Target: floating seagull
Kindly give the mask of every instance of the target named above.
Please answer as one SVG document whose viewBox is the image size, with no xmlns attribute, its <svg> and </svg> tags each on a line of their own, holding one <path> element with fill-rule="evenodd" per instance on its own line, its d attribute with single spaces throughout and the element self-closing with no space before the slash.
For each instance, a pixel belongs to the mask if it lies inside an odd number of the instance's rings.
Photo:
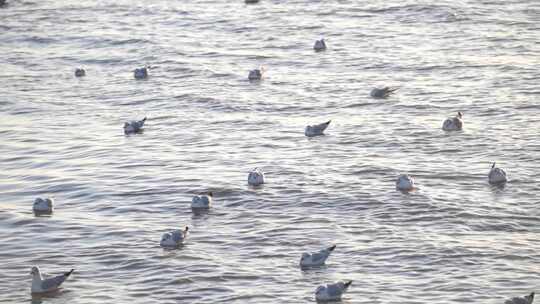
<svg viewBox="0 0 540 304">
<path fill-rule="evenodd" d="M 49 198 L 41 199 L 43 198 L 36 198 L 33 204 L 33 211 L 36 213 L 52 213 L 53 209 L 53 200 Z"/>
<path fill-rule="evenodd" d="M 370 95 L 371 97 L 376 98 L 386 98 L 392 94 L 400 88 L 385 87 L 383 88 L 375 88 L 371 90 Z"/>
<path fill-rule="evenodd" d="M 265 72 L 265 68 L 262 66 L 258 69 L 256 69 L 249 71 L 248 79 L 253 81 L 254 80 L 260 80 L 262 79 Z"/>
<path fill-rule="evenodd" d="M 462 118 L 463 114 L 460 112 L 458 112 L 457 116 L 456 116 L 452 118 L 447 118 L 443 123 L 442 129 L 445 131 L 457 131 L 462 130 L 463 124 Z"/>
<path fill-rule="evenodd" d="M 86 75 L 86 73 L 84 69 L 82 68 L 76 68 L 75 72 L 75 76 L 78 77 L 82 77 Z"/>
<path fill-rule="evenodd" d="M 300 262 L 300 266 L 303 267 L 320 266 L 325 264 L 325 262 L 330 255 L 332 251 L 336 248 L 336 245 L 331 246 L 333 247 L 326 248 L 314 253 L 303 253 Z"/>
<path fill-rule="evenodd" d="M 324 135 L 324 131 L 329 125 L 331 121 L 330 119 L 329 121 L 316 125 L 312 125 L 314 126 L 308 125 L 305 129 L 305 136 L 310 137 L 321 135 Z"/>
<path fill-rule="evenodd" d="M 505 304 L 532 304 L 534 299 L 535 293 L 531 291 L 530 295 L 529 295 L 522 297 L 515 297 L 509 300 L 505 301 Z"/>
<path fill-rule="evenodd" d="M 319 301 L 337 301 L 341 300 L 342 295 L 348 288 L 353 281 L 349 281 L 346 283 L 340 281 L 334 284 L 322 285 L 317 288 L 315 292 L 316 300 Z"/>
<path fill-rule="evenodd" d="M 147 118 L 148 117 L 144 117 L 142 120 L 138 121 L 125 122 L 124 125 L 124 132 L 125 134 L 138 133 L 141 131 L 144 124 Z"/>
<path fill-rule="evenodd" d="M 396 188 L 399 190 L 406 191 L 410 191 L 414 189 L 414 179 L 408 175 L 404 174 L 399 176 L 396 182 Z"/>
<path fill-rule="evenodd" d="M 143 67 L 141 68 L 136 68 L 134 71 L 134 78 L 137 79 L 144 79 L 148 77 L 148 71 L 149 67 Z"/>
<path fill-rule="evenodd" d="M 211 206 L 213 202 L 213 193 L 209 191 L 207 195 L 202 195 L 193 197 L 192 201 L 191 208 L 196 209 L 209 209 Z"/>
<path fill-rule="evenodd" d="M 488 175 L 488 179 L 490 184 L 498 184 L 505 183 L 507 180 L 506 173 L 503 169 L 495 167 L 496 163 L 494 162 Z"/>
<path fill-rule="evenodd" d="M 314 48 L 315 51 L 319 51 L 326 50 L 326 44 L 324 40 L 325 39 L 320 39 L 322 40 L 316 40 L 316 41 L 313 48 Z"/>
<path fill-rule="evenodd" d="M 64 281 L 70 276 L 74 269 L 71 269 L 70 271 L 58 276 L 50 278 L 44 279 L 43 278 L 38 267 L 34 266 L 31 271 L 32 276 L 32 280 L 31 293 L 44 293 L 53 291 L 57 290 Z"/>
<path fill-rule="evenodd" d="M 176 230 L 163 234 L 162 238 L 160 242 L 160 246 L 169 248 L 173 247 L 177 247 L 181 245 L 187 237 L 188 233 L 189 227 L 186 226 L 184 230 Z"/>
<path fill-rule="evenodd" d="M 259 185 L 264 184 L 264 173 L 261 169 L 257 168 L 256 168 L 249 172 L 248 179 L 248 184 L 251 185 L 255 186 Z"/>
</svg>

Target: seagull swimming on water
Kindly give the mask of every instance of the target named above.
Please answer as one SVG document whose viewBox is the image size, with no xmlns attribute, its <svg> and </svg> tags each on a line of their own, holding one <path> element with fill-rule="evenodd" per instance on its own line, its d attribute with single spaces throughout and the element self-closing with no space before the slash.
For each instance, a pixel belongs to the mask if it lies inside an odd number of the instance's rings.
<svg viewBox="0 0 540 304">
<path fill-rule="evenodd" d="M 331 120 L 328 121 L 317 125 L 310 126 L 312 125 L 310 125 L 306 126 L 305 131 L 305 136 L 310 137 L 321 135 L 324 135 L 324 130 L 328 127 L 331 122 Z"/>
<path fill-rule="evenodd" d="M 265 180 L 264 172 L 260 168 L 256 168 L 249 172 L 248 177 L 248 184 L 253 186 L 257 186 L 263 184 L 264 184 Z"/>
<path fill-rule="evenodd" d="M 170 232 L 163 234 L 160 242 L 160 246 L 168 248 L 174 248 L 179 246 L 184 243 L 185 239 L 187 238 L 188 234 L 189 227 L 186 226 L 184 230 L 174 230 Z"/>
<path fill-rule="evenodd" d="M 463 124 L 462 116 L 463 116 L 462 112 L 458 112 L 456 116 L 452 118 L 447 118 L 443 123 L 442 129 L 445 131 L 457 131 L 462 130 Z"/>
<path fill-rule="evenodd" d="M 515 297 L 506 301 L 505 300 L 505 304 L 532 304 L 534 299 L 535 294 L 536 293 L 532 292 L 528 295 L 523 297 Z"/>
<path fill-rule="evenodd" d="M 382 87 L 384 88 L 375 88 L 371 90 L 370 95 L 371 97 L 376 98 L 386 98 L 392 94 L 400 88 L 386 87 Z"/>
<path fill-rule="evenodd" d="M 322 40 L 316 40 L 316 41 L 313 48 L 314 48 L 315 51 L 321 51 L 326 50 L 326 44 L 324 39 L 320 39 Z"/>
<path fill-rule="evenodd" d="M 507 182 L 506 172 L 502 169 L 496 167 L 496 163 L 494 162 L 488 175 L 488 180 L 490 184 L 501 184 Z"/>
<path fill-rule="evenodd" d="M 33 211 L 36 213 L 52 213 L 53 209 L 53 201 L 51 198 L 47 198 L 43 199 L 38 197 L 39 198 L 36 198 L 33 204 Z"/>
<path fill-rule="evenodd" d="M 213 192 L 209 192 L 205 195 L 198 195 L 194 197 L 193 197 L 192 201 L 191 208 L 196 209 L 209 209 L 211 206 L 213 202 Z"/>
<path fill-rule="evenodd" d="M 303 253 L 301 257 L 300 264 L 302 268 L 306 267 L 317 266 L 321 266 L 325 264 L 325 262 L 332 252 L 336 247 L 336 245 L 333 245 L 333 246 L 326 248 L 314 253 Z"/>
<path fill-rule="evenodd" d="M 70 271 L 58 276 L 44 279 L 41 274 L 40 270 L 37 266 L 33 266 L 31 270 L 32 278 L 31 293 L 44 293 L 53 291 L 57 290 L 60 286 L 72 273 L 75 269 L 71 269 Z"/>
<path fill-rule="evenodd" d="M 341 300 L 342 295 L 348 288 L 353 281 L 344 282 L 340 282 L 342 281 L 332 284 L 322 285 L 317 288 L 315 292 L 315 296 L 317 301 L 323 301 L 321 302 L 332 301 L 337 301 Z"/>
<path fill-rule="evenodd" d="M 405 191 L 410 191 L 414 189 L 414 179 L 410 176 L 406 174 L 404 174 L 399 176 L 396 182 L 396 187 L 398 190 Z"/>
<path fill-rule="evenodd" d="M 125 134 L 138 133 L 143 130 L 142 129 L 142 128 L 147 118 L 148 117 L 144 117 L 142 120 L 138 121 L 125 122 L 124 125 L 124 132 Z"/>
</svg>

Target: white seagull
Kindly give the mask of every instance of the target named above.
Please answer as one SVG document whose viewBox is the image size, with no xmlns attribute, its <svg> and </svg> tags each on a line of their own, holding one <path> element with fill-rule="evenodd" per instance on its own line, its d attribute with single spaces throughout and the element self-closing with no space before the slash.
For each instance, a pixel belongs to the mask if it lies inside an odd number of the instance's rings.
<svg viewBox="0 0 540 304">
<path fill-rule="evenodd" d="M 86 73 L 84 69 L 82 68 L 76 68 L 75 72 L 75 76 L 78 77 L 82 77 L 86 75 Z"/>
<path fill-rule="evenodd" d="M 38 267 L 34 266 L 31 271 L 32 277 L 31 293 L 44 293 L 53 291 L 57 290 L 64 281 L 70 276 L 74 269 L 71 269 L 70 271 L 58 276 L 44 279 Z"/>
<path fill-rule="evenodd" d="M 264 178 L 264 173 L 260 168 L 256 168 L 249 172 L 248 177 L 248 184 L 254 186 L 264 184 L 265 180 L 264 182 L 265 176 Z"/>
<path fill-rule="evenodd" d="M 124 125 L 124 132 L 125 134 L 138 133 L 141 131 L 144 124 L 147 118 L 148 117 L 144 117 L 142 120 L 138 121 L 125 122 Z"/>
<path fill-rule="evenodd" d="M 333 245 L 333 246 L 326 248 L 314 253 L 303 253 L 300 262 L 300 266 L 302 267 L 321 266 L 325 264 L 325 262 L 332 252 L 336 247 L 336 245 Z"/>
<path fill-rule="evenodd" d="M 414 179 L 408 175 L 404 174 L 399 176 L 396 182 L 396 188 L 399 190 L 406 191 L 410 191 L 414 189 Z"/>
<path fill-rule="evenodd" d="M 315 51 L 321 51 L 326 50 L 326 44 L 324 40 L 325 39 L 320 39 L 322 40 L 316 40 L 316 41 L 313 48 L 314 48 Z"/>
<path fill-rule="evenodd" d="M 184 243 L 184 240 L 187 238 L 188 234 L 189 227 L 186 226 L 184 230 L 176 230 L 163 234 L 163 235 L 160 242 L 160 246 L 164 247 L 171 248 L 177 247 Z"/>
<path fill-rule="evenodd" d="M 505 301 L 505 304 L 532 304 L 534 299 L 535 294 L 536 293 L 532 292 L 528 295 L 523 297 L 515 297 L 509 300 Z"/>
<path fill-rule="evenodd" d="M 371 97 L 376 98 L 386 98 L 398 90 L 398 88 L 388 87 L 385 87 L 381 88 L 375 88 L 371 90 L 370 95 Z"/>
<path fill-rule="evenodd" d="M 499 184 L 507 182 L 506 172 L 503 169 L 495 167 L 496 163 L 494 162 L 488 175 L 488 179 L 490 184 Z"/>
<path fill-rule="evenodd" d="M 196 209 L 209 209 L 211 206 L 213 202 L 213 192 L 209 192 L 205 195 L 198 195 L 192 198 L 191 208 Z"/>
<path fill-rule="evenodd" d="M 148 77 L 148 67 L 144 67 L 140 68 L 136 68 L 134 71 L 134 78 L 137 79 L 144 79 Z"/>
<path fill-rule="evenodd" d="M 262 66 L 258 69 L 256 69 L 249 71 L 248 79 L 252 81 L 255 80 L 261 80 L 263 77 L 265 72 L 265 68 Z"/>
<path fill-rule="evenodd" d="M 455 117 L 451 118 L 447 118 L 443 123 L 442 129 L 445 131 L 457 131 L 462 130 L 463 125 L 463 121 L 462 118 L 463 114 L 459 111 L 458 113 Z"/>
<path fill-rule="evenodd" d="M 341 300 L 342 295 L 348 288 L 353 281 L 344 282 L 340 282 L 334 283 L 335 284 L 322 285 L 317 288 L 315 292 L 315 296 L 317 301 L 337 301 Z"/>
<path fill-rule="evenodd" d="M 51 213 L 53 210 L 53 200 L 49 198 L 41 199 L 43 198 L 36 198 L 33 204 L 33 211 L 37 213 Z"/>
<path fill-rule="evenodd" d="M 331 122 L 331 120 L 327 121 L 327 122 L 311 126 L 311 125 L 306 126 L 305 131 L 305 136 L 310 137 L 312 137 L 320 135 L 324 135 L 324 130 L 328 127 Z"/>
</svg>

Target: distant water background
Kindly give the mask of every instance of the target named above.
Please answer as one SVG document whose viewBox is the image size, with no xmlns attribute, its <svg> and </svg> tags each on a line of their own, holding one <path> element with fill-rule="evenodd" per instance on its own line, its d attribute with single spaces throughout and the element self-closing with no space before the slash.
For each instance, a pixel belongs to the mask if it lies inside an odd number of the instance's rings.
<svg viewBox="0 0 540 304">
<path fill-rule="evenodd" d="M 506 298 L 540 290 L 540 1 L 419 1 L 306 1 L 262 0 L 259 4 L 247 5 L 242 1 L 125 1 L 10 1 L 0 12 L 0 303 L 30 303 L 30 266 L 39 265 L 44 273 L 58 274 L 75 267 L 76 271 L 56 297 L 32 299 L 34 303 L 314 303 L 314 289 L 320 284 L 349 278 L 354 281 L 343 303 L 503 303 Z M 301 253 L 332 245 L 338 244 L 326 267 L 302 272 L 298 266 Z M 158 246 L 162 233 L 188 225 L 193 230 L 184 248 L 168 252 Z M 212 189 L 216 203 L 209 213 L 195 214 L 189 209 L 192 195 Z M 57 207 L 52 217 L 35 217 L 31 210 L 35 197 L 54 197 Z M 507 171 L 510 181 L 505 187 L 490 187 L 486 178 L 492 161 Z M 462 110 L 466 128 L 461 132 L 446 133 L 440 129 L 444 119 Z M 419 189 L 407 195 L 395 190 L 395 180 L 402 172 L 414 175 Z M 149 116 L 143 135 L 125 136 L 122 131 L 123 122 Z M 333 119 L 326 136 L 309 139 L 303 135 L 304 126 Z M 267 184 L 257 190 L 247 186 L 247 172 L 257 166 L 266 171 Z M 370 99 L 369 92 L 376 85 L 400 86 L 397 95 L 385 100 Z M 247 82 L 248 70 L 265 65 L 268 77 L 260 83 Z M 132 70 L 146 64 L 155 65 L 148 80 L 134 81 Z M 329 50 L 315 54 L 312 43 L 324 36 Z M 88 76 L 75 79 L 74 68 L 85 67 Z"/>
</svg>

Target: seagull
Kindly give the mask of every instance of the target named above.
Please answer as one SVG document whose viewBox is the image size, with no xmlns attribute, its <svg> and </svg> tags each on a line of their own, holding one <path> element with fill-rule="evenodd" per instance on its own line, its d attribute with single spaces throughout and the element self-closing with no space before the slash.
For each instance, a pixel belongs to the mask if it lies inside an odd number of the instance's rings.
<svg viewBox="0 0 540 304">
<path fill-rule="evenodd" d="M 376 98 L 386 98 L 392 94 L 400 88 L 385 87 L 383 88 L 375 88 L 371 90 L 370 95 L 371 97 Z"/>
<path fill-rule="evenodd" d="M 463 124 L 462 118 L 463 114 L 460 112 L 458 112 L 457 116 L 456 116 L 452 118 L 447 118 L 443 123 L 442 129 L 445 131 L 457 131 L 462 130 Z"/>
<path fill-rule="evenodd" d="M 134 75 L 135 79 L 144 79 L 148 77 L 148 71 L 149 67 L 143 67 L 141 68 L 136 68 L 134 71 Z"/>
<path fill-rule="evenodd" d="M 324 135 L 324 131 L 329 125 L 331 121 L 330 119 L 329 121 L 316 125 L 311 126 L 311 125 L 306 126 L 305 131 L 305 136 L 310 137 L 312 137 L 320 135 Z"/>
<path fill-rule="evenodd" d="M 264 184 L 264 173 L 261 169 L 257 168 L 256 168 L 249 172 L 248 177 L 248 184 L 254 186 Z"/>
<path fill-rule="evenodd" d="M 314 48 L 315 51 L 319 51 L 326 50 L 326 44 L 324 40 L 325 39 L 320 39 L 322 40 L 316 40 L 316 41 L 313 48 Z"/>
<path fill-rule="evenodd" d="M 353 281 L 349 281 L 346 283 L 341 281 L 333 284 L 322 285 L 317 288 L 315 292 L 316 300 L 319 301 L 337 301 L 341 300 L 342 295 L 348 288 Z"/>
<path fill-rule="evenodd" d="M 141 131 L 144 124 L 147 118 L 148 117 L 144 117 L 142 120 L 138 121 L 125 122 L 124 125 L 124 132 L 125 134 L 138 133 Z"/>
<path fill-rule="evenodd" d="M 37 213 L 51 213 L 53 210 L 53 200 L 49 198 L 41 199 L 43 198 L 36 198 L 33 204 L 33 211 Z"/>
<path fill-rule="evenodd" d="M 57 290 L 60 286 L 72 273 L 75 269 L 71 269 L 70 271 L 58 276 L 45 279 L 44 280 L 42 276 L 38 267 L 34 266 L 31 271 L 32 277 L 31 293 L 42 293 L 49 292 Z"/>
<path fill-rule="evenodd" d="M 180 246 L 184 241 L 188 234 L 189 227 L 186 226 L 184 230 L 176 230 L 163 234 L 163 235 L 160 242 L 160 246 L 169 248 L 173 247 L 172 248 Z"/>
<path fill-rule="evenodd" d="M 399 190 L 406 191 L 410 191 L 414 189 L 414 179 L 408 175 L 404 174 L 399 176 L 396 182 L 396 188 Z"/>
<path fill-rule="evenodd" d="M 213 193 L 209 191 L 207 195 L 202 195 L 193 197 L 192 201 L 191 208 L 196 209 L 209 209 L 211 206 L 213 202 Z"/>
<path fill-rule="evenodd" d="M 535 293 L 531 291 L 530 295 L 529 295 L 522 297 L 515 297 L 509 300 L 505 301 L 505 304 L 532 304 L 534 299 Z"/>
<path fill-rule="evenodd" d="M 494 162 L 488 175 L 488 179 L 490 184 L 501 184 L 507 182 L 506 172 L 503 169 L 495 167 L 496 163 Z"/>
<path fill-rule="evenodd" d="M 333 245 L 333 246 L 326 248 L 314 253 L 303 253 L 300 262 L 300 266 L 302 267 L 321 266 L 325 264 L 325 262 L 332 252 L 336 247 L 336 245 Z"/>
<path fill-rule="evenodd" d="M 75 72 L 75 76 L 78 77 L 82 77 L 86 75 L 85 69 L 81 68 L 76 68 Z"/>
<path fill-rule="evenodd" d="M 255 80 L 260 80 L 262 79 L 265 72 L 265 68 L 262 66 L 258 69 L 256 69 L 249 71 L 248 79 L 252 81 Z"/>
</svg>

